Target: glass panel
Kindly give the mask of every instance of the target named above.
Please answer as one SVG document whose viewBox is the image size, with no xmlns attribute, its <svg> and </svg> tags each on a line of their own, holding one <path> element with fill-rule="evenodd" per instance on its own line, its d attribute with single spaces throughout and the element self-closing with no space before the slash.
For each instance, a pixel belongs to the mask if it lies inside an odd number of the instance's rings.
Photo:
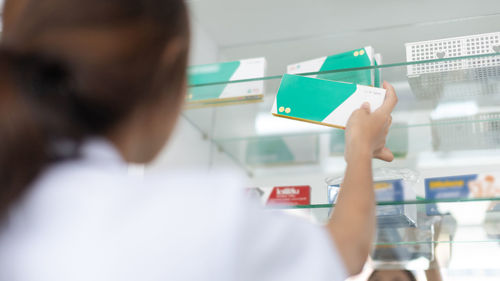
<svg viewBox="0 0 500 281">
<path fill-rule="evenodd" d="M 376 213 L 378 222 L 374 246 L 371 256 L 371 265 L 378 269 L 395 269 L 426 270 L 439 264 L 444 275 L 455 273 L 459 270 L 471 270 L 476 271 L 480 268 L 487 270 L 494 270 L 497 275 L 500 271 L 497 261 L 500 256 L 500 199 L 482 199 L 463 202 L 424 201 L 409 203 L 387 203 L 378 204 Z M 275 209 L 271 207 L 270 211 L 283 211 L 306 218 L 317 223 L 326 223 L 334 208 L 328 205 L 315 205 L 311 206 L 290 207 L 283 209 Z"/>
<path fill-rule="evenodd" d="M 478 60 L 484 60 L 483 65 L 495 64 L 499 66 L 470 68 L 449 71 L 408 75 L 410 66 L 404 65 L 397 65 L 381 68 L 382 79 L 391 82 L 395 88 L 399 98 L 399 103 L 394 113 L 394 119 L 395 127 L 435 126 L 474 123 L 463 128 L 463 133 L 476 132 L 483 134 L 498 130 L 499 124 L 492 121 L 500 121 L 500 55 L 463 60 L 449 60 L 438 62 L 414 64 L 410 67 L 419 66 L 426 71 L 435 67 L 452 67 L 457 62 L 471 64 Z M 240 139 L 273 135 L 281 135 L 311 133 L 333 132 L 333 129 L 315 125 L 299 123 L 274 117 L 270 114 L 280 82 L 279 78 L 264 81 L 265 90 L 263 97 L 246 98 L 204 105 L 204 108 L 190 109 L 185 111 L 185 116 L 211 137 L 217 140 Z M 360 70 L 348 70 L 329 74 L 326 78 L 358 79 Z M 253 82 L 239 82 L 235 84 L 255 83 Z M 308 75 L 308 77 L 315 77 L 318 75 Z"/>
<path fill-rule="evenodd" d="M 500 151 L 496 149 L 500 144 L 500 67 L 484 67 L 408 76 L 408 65 L 382 68 L 382 77 L 393 84 L 399 96 L 399 103 L 393 115 L 393 122 L 388 145 L 396 154 L 396 162 L 389 164 L 374 164 L 378 166 L 412 168 L 418 170 L 452 165 L 469 158 L 472 162 L 471 166 L 480 165 L 477 160 L 479 158 L 489 163 L 499 164 Z M 279 170 L 288 173 L 293 169 L 319 169 L 325 172 L 325 178 L 328 174 L 340 172 L 344 168 L 343 157 L 343 131 L 323 126 L 275 117 L 270 113 L 279 85 L 280 79 L 265 80 L 265 92 L 262 100 L 252 100 L 251 103 L 228 104 L 185 110 L 184 116 L 216 143 L 220 150 L 227 153 L 252 174 L 262 172 L 269 173 L 269 167 L 279 174 Z M 500 62 L 500 55 L 479 58 L 490 64 Z M 447 63 L 450 68 L 456 62 L 474 62 L 469 59 L 465 60 L 442 61 L 437 64 Z M 354 77 L 359 69 L 339 72 Z M 430 65 L 437 66 L 436 62 L 419 64 L 423 69 Z"/>
</svg>

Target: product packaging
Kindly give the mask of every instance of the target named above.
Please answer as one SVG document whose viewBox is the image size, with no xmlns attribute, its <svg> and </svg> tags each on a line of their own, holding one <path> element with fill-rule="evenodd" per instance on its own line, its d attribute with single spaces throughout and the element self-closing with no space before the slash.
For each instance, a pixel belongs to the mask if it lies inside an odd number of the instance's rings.
<svg viewBox="0 0 500 281">
<path fill-rule="evenodd" d="M 287 206 L 303 206 L 311 204 L 311 187 L 306 185 L 302 186 L 290 186 L 268 187 L 261 187 L 249 188 L 248 191 L 250 195 L 258 198 L 265 206 L 269 206 L 271 208 L 276 208 L 276 211 L 281 211 L 307 220 L 316 224 L 317 222 L 310 209 L 284 208 L 280 208 Z"/>
<path fill-rule="evenodd" d="M 249 191 L 257 194 L 261 201 L 265 205 L 280 205 L 287 206 L 306 205 L 310 205 L 311 201 L 311 186 L 303 185 L 305 186 L 290 186 L 268 187 L 250 188 Z"/>
<path fill-rule="evenodd" d="M 264 80 L 232 83 L 225 83 L 227 82 L 265 77 L 266 63 L 266 58 L 253 58 L 244 60 L 213 64 L 192 66 L 188 68 L 188 79 L 191 86 L 188 91 L 187 104 L 188 107 L 231 104 L 241 102 L 261 101 L 264 93 Z"/>
<path fill-rule="evenodd" d="M 364 48 L 358 49 L 343 53 L 319 58 L 306 61 L 290 65 L 287 68 L 287 74 L 298 74 L 333 71 L 343 69 L 357 68 L 374 66 L 376 62 L 373 48 L 369 46 Z M 321 73 L 310 77 L 323 79 L 327 80 L 347 82 L 364 85 L 373 86 L 375 82 L 374 71 L 371 69 L 365 69 L 361 70 L 347 71 L 327 73 Z"/>
<path fill-rule="evenodd" d="M 482 198 L 491 198 L 500 196 L 500 173 L 483 173 L 481 174 L 476 174 L 431 178 L 425 179 L 426 200 L 459 199 Z M 442 215 L 436 204 L 427 204 L 427 215 Z"/>
<path fill-rule="evenodd" d="M 415 227 L 417 222 L 417 210 L 415 204 L 401 204 L 404 202 L 416 200 L 416 195 L 412 188 L 417 180 L 417 176 L 413 171 L 401 169 L 402 170 L 382 169 L 374 171 L 375 177 L 375 181 L 374 185 L 376 202 L 390 202 L 394 204 L 382 205 L 378 205 L 376 209 L 377 222 L 378 228 Z M 338 194 L 341 188 L 343 177 L 327 178 L 328 190 L 328 200 L 332 205 L 336 202 Z"/>
<path fill-rule="evenodd" d="M 374 71 L 374 87 L 376 87 L 380 88 L 383 86 L 382 71 L 380 68 L 375 68 Z M 375 66 L 379 66 L 382 65 L 382 55 L 377 53 L 374 57 L 374 64 Z"/>
<path fill-rule="evenodd" d="M 264 137 L 256 139 L 248 140 L 246 151 L 246 163 L 250 166 L 273 166 L 282 165 L 301 164 L 316 163 L 319 159 L 318 153 L 319 147 L 319 139 L 317 135 L 304 135 L 306 136 L 270 137 Z"/>
<path fill-rule="evenodd" d="M 338 128 L 345 129 L 348 120 L 352 113 L 361 107 L 364 102 L 368 102 L 371 106 L 371 110 L 375 110 L 381 106 L 385 98 L 386 90 L 382 89 L 348 83 L 338 82 L 285 74 L 282 80 L 271 113 L 276 116 L 328 126 Z"/>
</svg>

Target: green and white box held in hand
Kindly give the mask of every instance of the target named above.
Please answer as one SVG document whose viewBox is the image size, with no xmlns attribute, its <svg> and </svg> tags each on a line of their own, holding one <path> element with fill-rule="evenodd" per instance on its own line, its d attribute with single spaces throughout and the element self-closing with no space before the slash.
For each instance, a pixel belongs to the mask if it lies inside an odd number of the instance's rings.
<svg viewBox="0 0 500 281">
<path fill-rule="evenodd" d="M 332 81 L 314 78 L 285 74 L 281 82 L 271 113 L 276 116 L 302 121 L 324 125 L 337 128 L 345 129 L 347 122 L 353 112 L 361 107 L 363 103 L 368 102 L 373 112 L 382 105 L 385 98 L 386 90 L 384 89 L 341 82 Z"/>
<path fill-rule="evenodd" d="M 264 80 L 232 83 L 224 83 L 227 82 L 241 80 L 261 78 L 265 76 L 266 62 L 266 58 L 255 58 L 237 61 L 213 64 L 193 66 L 188 68 L 188 79 L 191 86 L 189 90 L 187 100 L 189 104 L 206 104 L 232 101 L 258 100 L 263 97 L 264 89 Z M 198 86 L 204 84 L 212 84 L 214 85 Z"/>
<path fill-rule="evenodd" d="M 323 57 L 298 63 L 287 66 L 287 74 L 297 74 L 318 72 L 331 71 L 336 70 L 374 66 L 376 61 L 373 47 L 368 46 L 363 48 L 350 51 L 339 54 Z M 336 81 L 348 82 L 357 84 L 374 86 L 375 80 L 375 74 L 373 69 L 364 69 L 360 70 L 338 72 L 318 74 L 310 77 Z"/>
</svg>

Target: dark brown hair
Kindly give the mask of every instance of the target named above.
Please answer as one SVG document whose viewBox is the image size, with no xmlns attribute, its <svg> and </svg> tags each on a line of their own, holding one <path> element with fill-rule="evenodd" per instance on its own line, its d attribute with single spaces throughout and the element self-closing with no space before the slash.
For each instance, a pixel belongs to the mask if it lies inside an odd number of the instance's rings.
<svg viewBox="0 0 500 281">
<path fill-rule="evenodd" d="M 187 9 L 183 0 L 7 0 L 4 12 L 5 21 L 0 56 L 0 216 L 4 215 L 11 204 L 24 194 L 30 184 L 49 163 L 78 155 L 78 145 L 88 136 L 105 134 L 114 128 L 138 106 L 156 103 L 160 98 L 172 104 L 172 111 L 182 103 L 185 84 L 189 42 L 189 31 Z"/>
<path fill-rule="evenodd" d="M 401 272 L 405 274 L 407 277 L 409 281 L 417 281 L 415 276 L 411 271 L 407 270 L 401 270 Z M 368 279 L 368 281 L 372 281 L 376 280 L 375 278 L 377 273 L 383 270 L 374 270 Z"/>
</svg>

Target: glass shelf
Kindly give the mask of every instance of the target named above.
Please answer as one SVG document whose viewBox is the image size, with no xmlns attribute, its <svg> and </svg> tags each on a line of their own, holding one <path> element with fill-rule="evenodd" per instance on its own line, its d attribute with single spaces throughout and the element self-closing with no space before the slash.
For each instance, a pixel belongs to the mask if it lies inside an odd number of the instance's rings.
<svg viewBox="0 0 500 281">
<path fill-rule="evenodd" d="M 474 256 L 486 264 L 494 264 L 490 259 L 498 260 L 500 256 L 500 198 L 482 198 L 476 199 L 440 200 L 421 200 L 402 202 L 377 202 L 377 214 L 378 222 L 375 241 L 371 255 L 371 262 L 374 267 L 380 269 L 397 269 L 426 270 L 431 266 L 435 266 L 436 260 L 445 274 L 454 267 L 454 263 L 471 257 L 463 256 L 465 252 L 485 255 L 483 256 Z M 270 211 L 284 211 L 320 224 L 326 223 L 335 207 L 326 203 L 318 205 L 278 207 L 268 207 Z M 500 265 L 496 264 L 493 268 L 500 272 Z M 478 264 L 471 261 L 468 266 Z M 465 267 L 459 269 L 468 269 Z"/>
<path fill-rule="evenodd" d="M 294 74 L 308 77 L 317 75 L 321 75 L 343 73 L 349 73 L 366 70 L 382 69 L 405 66 L 420 66 L 424 68 L 427 66 L 435 64 L 453 62 L 458 62 L 477 59 L 489 59 L 498 62 L 498 53 L 492 53 L 490 54 L 485 54 L 465 56 L 424 60 L 411 62 L 406 61 L 387 64 L 389 63 L 372 66 L 361 67 L 345 68 L 333 70 L 313 72 L 305 72 Z M 187 86 L 192 87 L 206 87 L 218 85 L 236 84 L 253 82 L 257 81 L 280 80 L 284 74 L 279 74 L 275 75 L 266 76 L 248 79 L 242 79 L 230 81 L 215 81 L 208 83 L 192 83 Z"/>
<path fill-rule="evenodd" d="M 356 4 L 339 1 L 306 1 L 278 2 L 259 0 L 246 3 L 226 0 L 193 1 L 190 6 L 197 20 L 213 36 L 219 47 L 217 56 L 222 61 L 232 61 L 249 58 L 265 57 L 268 62 L 266 76 L 253 79 L 190 85 L 191 89 L 198 88 L 210 89 L 230 85 L 236 87 L 258 82 L 264 85 L 262 96 L 184 110 L 184 117 L 222 152 L 248 173 L 252 186 L 260 187 L 298 185 L 311 185 L 311 206 L 270 207 L 269 211 L 290 212 L 318 223 L 326 222 L 334 206 L 328 204 L 326 178 L 343 174 L 345 167 L 343 130 L 273 117 L 270 113 L 282 76 L 290 64 L 370 46 L 383 56 L 383 65 L 299 74 L 342 81 L 351 80 L 363 71 L 381 72 L 382 80 L 390 82 L 395 88 L 399 98 L 388 142 L 396 157 L 392 164 L 374 160 L 373 168 L 409 169 L 417 173 L 419 179 L 412 188 L 418 198 L 425 198 L 424 178 L 494 172 L 500 170 L 500 50 L 495 54 L 436 59 L 407 63 L 405 43 L 493 32 L 499 32 L 500 6 L 495 1 L 462 2 L 458 5 L 449 1 L 379 3 L 375 1 L 365 1 Z M 435 280 L 422 278 L 424 270 L 438 270 L 445 280 L 497 280 L 500 275 L 500 198 L 423 200 L 377 203 L 378 223 L 371 264 L 376 269 L 410 269 L 419 273 L 418 280 Z M 440 65 L 455 66 L 472 61 L 488 61 L 490 66 L 438 72 Z M 382 218 L 381 213 L 399 209 L 416 214 L 410 221 L 402 217 Z M 212 153 L 213 163 L 224 165 L 226 160 L 217 153 Z M 421 75 L 410 74 L 414 69 L 435 70 Z"/>
<path fill-rule="evenodd" d="M 482 157 L 489 163 L 500 165 L 500 130 L 500 54 L 492 54 L 456 59 L 443 59 L 413 63 L 403 63 L 384 65 L 373 67 L 381 70 L 383 79 L 393 83 L 400 101 L 393 114 L 393 125 L 391 129 L 388 144 L 396 156 L 396 162 L 389 164 L 376 164 L 420 170 L 429 168 L 441 159 L 439 167 L 446 167 L 450 163 L 469 158 Z M 209 107 L 185 110 L 184 116 L 210 139 L 214 142 L 220 151 L 226 153 L 251 175 L 278 173 L 302 172 L 315 169 L 325 171 L 325 177 L 331 172 L 340 172 L 344 168 L 343 157 L 343 131 L 322 126 L 275 117 L 270 114 L 281 76 L 265 77 L 265 91 L 263 99 L 259 102 Z M 499 66 L 426 74 L 416 77 L 407 75 L 408 67 L 418 65 L 422 66 L 461 61 L 473 59 L 498 63 Z M 355 74 L 359 68 L 334 71 L 343 75 Z M 247 83 L 245 80 L 235 83 Z"/>
<path fill-rule="evenodd" d="M 461 2 L 459 6 L 451 1 L 407 2 L 380 3 L 376 1 L 365 1 L 356 4 L 339 1 L 297 1 L 281 2 L 258 0 L 246 3 L 226 0 L 195 1 L 190 4 L 196 18 L 219 44 L 218 57 L 223 62 L 264 56 L 268 62 L 266 76 L 254 79 L 190 85 L 191 88 L 215 88 L 227 85 L 238 86 L 258 82 L 264 84 L 263 96 L 255 99 L 232 101 L 184 111 L 184 117 L 203 133 L 223 155 L 227 155 L 250 175 L 251 185 L 261 187 L 295 185 L 311 185 L 311 205 L 305 206 L 272 208 L 268 211 L 288 211 L 319 223 L 327 221 L 333 205 L 327 204 L 326 178 L 343 173 L 345 168 L 343 130 L 273 117 L 270 113 L 282 76 L 290 64 L 370 46 L 383 56 L 383 65 L 301 74 L 310 77 L 333 77 L 340 81 L 350 80 L 362 71 L 379 71 L 383 79 L 393 84 L 399 97 L 399 104 L 395 110 L 388 145 L 397 156 L 393 164 L 374 160 L 374 168 L 410 169 L 418 174 L 419 181 L 412 187 L 418 198 L 425 198 L 424 178 L 492 172 L 500 170 L 500 53 L 456 58 L 445 58 L 408 63 L 404 43 L 493 32 L 499 32 L 500 6 L 495 1 Z M 500 223 L 499 198 L 422 201 L 377 202 L 378 213 L 397 208 L 412 210 L 416 213 L 415 225 L 391 227 L 390 220 L 379 218 L 371 264 L 376 269 L 408 269 L 420 272 L 418 280 L 434 280 L 422 278 L 422 272 L 438 263 L 443 280 L 497 280 L 500 275 Z M 492 61 L 495 66 L 423 74 L 419 76 L 411 75 L 411 69 L 438 69 L 440 65 L 456 65 L 472 61 Z M 218 164 L 219 153 L 213 153 L 213 163 Z"/>
<path fill-rule="evenodd" d="M 394 119 L 395 127 L 410 127 L 448 125 L 468 123 L 486 123 L 500 120 L 500 54 L 491 54 L 464 58 L 442 59 L 412 63 L 401 63 L 362 68 L 338 70 L 304 75 L 310 77 L 318 75 L 335 75 L 329 77 L 334 78 L 340 75 L 345 79 L 367 69 L 379 69 L 382 73 L 383 80 L 389 81 L 395 88 L 399 98 L 399 103 L 394 113 Z M 278 118 L 271 116 L 270 111 L 273 104 L 280 81 L 281 75 L 260 78 L 256 80 L 264 80 L 265 90 L 262 100 L 252 100 L 247 105 L 238 100 L 238 104 L 224 103 L 224 106 L 218 106 L 186 110 L 184 114 L 193 123 L 212 139 L 219 141 L 242 139 L 272 135 L 283 135 L 301 133 L 320 133 L 333 130 L 316 125 L 304 124 Z M 408 77 L 407 73 L 409 65 L 432 65 L 473 59 L 487 60 L 495 63 L 499 66 L 483 68 L 425 74 L 415 77 Z M 254 82 L 255 79 L 228 82 L 241 84 Z M 211 87 L 214 85 L 200 84 L 191 87 Z"/>
</svg>

